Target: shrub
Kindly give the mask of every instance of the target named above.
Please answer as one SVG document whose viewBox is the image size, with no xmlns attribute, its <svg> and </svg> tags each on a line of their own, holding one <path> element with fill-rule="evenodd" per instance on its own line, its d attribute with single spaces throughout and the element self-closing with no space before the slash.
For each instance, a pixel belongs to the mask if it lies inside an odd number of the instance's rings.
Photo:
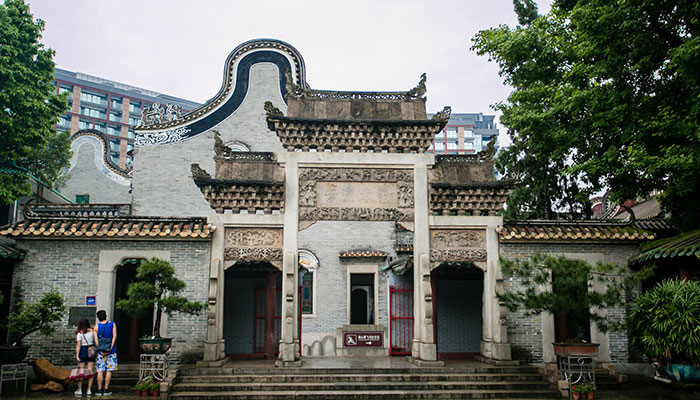
<svg viewBox="0 0 700 400">
<path fill-rule="evenodd" d="M 664 361 L 696 364 L 700 363 L 700 283 L 673 279 L 663 281 L 650 291 L 638 297 L 633 303 L 629 319 L 631 343 L 649 357 Z"/>
</svg>

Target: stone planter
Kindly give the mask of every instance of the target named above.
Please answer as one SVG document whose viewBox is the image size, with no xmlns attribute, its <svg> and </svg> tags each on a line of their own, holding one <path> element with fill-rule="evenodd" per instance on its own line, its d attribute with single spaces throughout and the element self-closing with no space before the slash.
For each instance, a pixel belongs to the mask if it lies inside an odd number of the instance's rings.
<svg viewBox="0 0 700 400">
<path fill-rule="evenodd" d="M 30 347 L 28 346 L 0 346 L 0 364 L 18 364 L 22 362 L 26 356 Z"/>
<path fill-rule="evenodd" d="M 142 351 L 147 354 L 164 354 L 169 350 L 171 346 L 172 338 L 139 338 L 139 345 Z"/>
<path fill-rule="evenodd" d="M 599 344 L 595 343 L 568 343 L 556 342 L 551 344 L 553 344 L 555 355 L 562 357 L 576 356 L 585 357 L 589 357 L 593 358 L 597 357 Z"/>
</svg>

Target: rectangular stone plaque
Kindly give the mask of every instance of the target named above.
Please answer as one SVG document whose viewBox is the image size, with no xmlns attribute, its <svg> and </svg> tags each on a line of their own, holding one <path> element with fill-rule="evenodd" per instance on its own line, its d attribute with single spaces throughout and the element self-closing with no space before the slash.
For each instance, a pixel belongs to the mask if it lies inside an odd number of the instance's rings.
<svg viewBox="0 0 700 400">
<path fill-rule="evenodd" d="M 69 325 L 75 325 L 83 318 L 87 318 L 91 325 L 93 325 L 96 319 L 96 306 L 75 306 L 69 308 Z"/>
<path fill-rule="evenodd" d="M 378 331 L 373 332 L 343 332 L 343 339 L 344 347 L 383 347 L 383 340 L 384 332 Z"/>
<path fill-rule="evenodd" d="M 319 182 L 316 184 L 317 196 L 317 207 L 362 208 L 396 208 L 398 203 L 397 198 L 398 185 L 393 182 Z"/>
</svg>

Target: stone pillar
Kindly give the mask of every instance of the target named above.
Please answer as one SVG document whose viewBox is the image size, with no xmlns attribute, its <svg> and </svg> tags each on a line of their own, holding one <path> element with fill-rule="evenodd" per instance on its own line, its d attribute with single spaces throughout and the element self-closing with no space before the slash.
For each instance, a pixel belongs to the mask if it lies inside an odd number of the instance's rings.
<svg viewBox="0 0 700 400">
<path fill-rule="evenodd" d="M 298 326 L 298 279 L 297 275 L 298 265 L 297 255 L 298 251 L 298 202 L 299 174 L 296 153 L 288 153 L 285 164 L 285 193 L 283 243 L 282 290 L 282 312 L 281 339 L 279 345 L 279 357 L 276 363 L 277 366 L 300 366 L 300 360 Z"/>
<path fill-rule="evenodd" d="M 204 346 L 203 364 L 208 366 L 221 364 L 225 357 L 225 343 L 223 337 L 223 309 L 224 275 L 223 260 L 225 240 L 225 230 L 217 215 L 211 215 L 208 222 L 213 224 L 215 228 L 212 236 L 210 270 L 207 315 L 207 335 Z"/>
<path fill-rule="evenodd" d="M 264 318 L 265 330 L 264 353 L 266 359 L 273 359 L 275 347 L 274 338 L 275 299 L 276 279 L 276 274 L 273 272 L 268 272 L 266 279 L 265 306 L 265 320 Z"/>
<path fill-rule="evenodd" d="M 495 224 L 489 223 L 486 228 L 487 271 L 484 275 L 483 324 L 483 339 L 481 343 L 481 355 L 485 360 L 496 363 L 511 362 L 511 348 L 507 336 L 506 311 L 495 295 L 503 291 L 503 279 L 499 262 L 499 244 L 498 235 Z"/>
<path fill-rule="evenodd" d="M 437 351 L 434 339 L 432 292 L 431 284 L 430 265 L 429 210 L 427 164 L 421 163 L 414 166 L 414 174 L 414 259 L 414 336 L 412 344 L 412 351 L 411 360 L 418 365 L 431 364 L 437 362 Z"/>
</svg>

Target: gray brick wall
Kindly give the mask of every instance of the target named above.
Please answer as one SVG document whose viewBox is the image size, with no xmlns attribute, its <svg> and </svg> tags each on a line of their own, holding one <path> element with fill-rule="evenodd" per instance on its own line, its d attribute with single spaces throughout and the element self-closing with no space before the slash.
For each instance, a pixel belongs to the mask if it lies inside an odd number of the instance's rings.
<svg viewBox="0 0 700 400">
<path fill-rule="evenodd" d="M 338 254 L 343 251 L 358 249 L 369 249 L 383 251 L 394 257 L 394 240 L 395 222 L 346 221 L 319 221 L 299 233 L 299 248 L 311 251 L 320 260 L 316 275 L 316 317 L 303 319 L 302 332 L 331 333 L 337 328 L 348 323 L 347 316 L 347 266 L 357 264 L 372 264 L 381 267 L 387 261 L 378 258 L 362 259 L 339 259 Z M 387 275 L 379 271 L 378 282 L 378 301 L 377 324 L 387 325 Z"/>
<path fill-rule="evenodd" d="M 254 343 L 253 339 L 254 335 L 254 298 L 256 288 L 265 284 L 265 280 L 253 278 L 243 278 L 237 277 L 231 269 L 226 272 L 225 284 L 224 303 L 224 328 L 225 350 L 226 354 L 248 354 L 253 353 Z"/>
<path fill-rule="evenodd" d="M 438 353 L 471 352 L 479 352 L 482 338 L 482 304 L 483 280 L 436 279 L 435 286 L 437 337 Z"/>
<path fill-rule="evenodd" d="M 593 243 L 577 244 L 555 243 L 510 243 L 506 242 L 500 244 L 501 256 L 507 258 L 521 258 L 530 256 L 538 252 L 557 255 L 564 254 L 584 255 L 605 262 L 626 265 L 628 260 L 639 253 L 638 244 L 615 243 Z M 539 315 L 527 316 L 522 312 L 507 312 L 508 339 L 512 346 L 513 358 L 526 362 L 542 362 L 542 349 L 541 320 Z M 623 331 L 609 332 L 610 348 L 610 355 L 612 363 L 624 363 L 629 361 L 629 347 L 627 332 Z M 522 288 L 521 284 L 513 278 L 504 278 L 505 290 Z M 622 308 L 608 309 L 608 313 L 619 319 L 626 319 L 626 311 L 623 307 Z"/>
<path fill-rule="evenodd" d="M 280 91 L 277 66 L 265 63 L 252 66 L 251 71 L 249 89 L 244 101 L 234 113 L 210 131 L 179 143 L 156 146 L 136 146 L 134 158 L 133 207 L 135 215 L 188 216 L 202 216 L 213 212 L 193 181 L 191 175 L 191 164 L 197 163 L 205 170 L 213 175 L 215 171 L 213 130 L 218 131 L 225 144 L 235 140 L 245 143 L 251 151 L 281 151 L 282 147 L 275 133 L 267 127 L 263 105 L 265 101 L 271 101 L 282 111 L 287 112 Z"/>
<path fill-rule="evenodd" d="M 47 288 L 53 286 L 57 287 L 64 296 L 68 307 L 85 305 L 85 297 L 89 295 L 101 295 L 97 291 L 99 256 L 101 250 L 161 250 L 170 252 L 170 261 L 176 271 L 176 276 L 188 284 L 182 294 L 190 300 L 207 302 L 210 253 L 210 243 L 199 241 L 148 241 L 144 240 L 124 241 L 95 240 L 89 241 L 67 240 L 18 240 L 19 247 L 28 250 L 25 259 L 15 267 L 13 277 L 13 297 L 19 293 L 22 300 L 28 303 L 36 302 Z M 161 336 L 174 338 L 171 353 L 171 362 L 178 363 L 183 353 L 202 353 L 204 341 L 206 337 L 206 312 L 196 316 L 176 314 L 168 321 L 167 328 L 161 332 Z M 68 314 L 64 319 L 58 323 L 55 335 L 51 339 L 33 333 L 24 341 L 31 346 L 29 358 L 46 358 L 56 364 L 74 364 L 75 326 L 68 324 Z"/>
</svg>

